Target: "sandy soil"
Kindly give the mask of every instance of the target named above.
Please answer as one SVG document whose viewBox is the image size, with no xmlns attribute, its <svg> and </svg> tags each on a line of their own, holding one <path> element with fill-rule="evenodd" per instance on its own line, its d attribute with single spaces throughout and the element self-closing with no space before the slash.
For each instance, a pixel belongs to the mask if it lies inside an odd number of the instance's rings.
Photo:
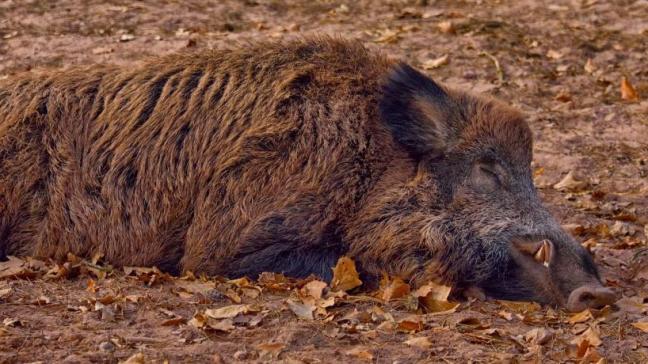
<svg viewBox="0 0 648 364">
<path fill-rule="evenodd" d="M 574 315 L 547 307 L 503 302 L 464 302 L 448 312 L 435 312 L 412 292 L 393 295 L 338 294 L 326 288 L 323 294 L 309 291 L 307 281 L 289 282 L 271 275 L 260 282 L 228 282 L 216 279 L 173 278 L 141 269 L 126 273 L 72 258 L 66 267 L 33 261 L 15 262 L 0 275 L 0 363 L 35 362 L 218 362 L 277 361 L 300 363 L 373 361 L 383 363 L 436 362 L 648 362 L 648 72 L 648 1 L 644 0 L 501 1 L 367 0 L 354 1 L 202 0 L 179 1 L 0 0 L 0 76 L 102 62 L 130 65 L 149 56 L 166 54 L 187 48 L 227 48 L 248 42 L 329 33 L 358 40 L 428 71 L 438 81 L 504 98 L 526 113 L 535 135 L 535 179 L 545 200 L 569 229 L 593 252 L 609 284 L 623 297 L 616 307 Z M 623 77 L 634 87 L 621 86 Z"/>
</svg>

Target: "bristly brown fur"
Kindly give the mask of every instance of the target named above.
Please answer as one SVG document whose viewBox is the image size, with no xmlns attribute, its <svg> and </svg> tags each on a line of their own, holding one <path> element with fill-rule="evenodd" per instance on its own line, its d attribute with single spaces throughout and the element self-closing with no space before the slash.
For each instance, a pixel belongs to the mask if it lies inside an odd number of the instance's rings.
<svg viewBox="0 0 648 364">
<path fill-rule="evenodd" d="M 134 69 L 97 67 L 38 75 L 27 74 L 6 80 L 0 85 L 0 227 L 4 235 L 2 244 L 8 254 L 32 254 L 62 258 L 69 252 L 84 256 L 100 251 L 116 265 L 156 265 L 173 270 L 187 269 L 222 274 L 246 237 L 277 211 L 295 209 L 309 201 L 305 230 L 312 239 L 350 214 L 372 183 L 367 177 L 381 170 L 370 161 L 382 159 L 383 140 L 368 141 L 377 117 L 370 101 L 377 102 L 378 81 L 391 65 L 384 57 L 368 53 L 360 44 L 335 40 L 310 40 L 259 46 L 230 51 L 175 55 L 154 60 Z"/>
<path fill-rule="evenodd" d="M 381 271 L 415 280 L 434 276 L 444 281 L 478 282 L 494 275 L 508 259 L 506 247 L 496 241 L 507 228 L 519 225 L 514 213 L 503 208 L 496 222 L 483 208 L 486 201 L 470 200 L 461 192 L 474 161 L 486 150 L 526 181 L 531 155 L 531 133 L 520 115 L 497 102 L 442 88 L 408 66 L 396 63 L 353 42 L 324 38 L 252 46 L 230 51 L 210 51 L 161 57 L 132 69 L 102 66 L 36 75 L 27 73 L 0 82 L 0 255 L 32 255 L 62 259 L 70 252 L 85 257 L 101 252 L 112 265 L 156 266 L 172 272 L 190 271 L 235 276 L 270 270 L 298 276 L 316 274 L 329 279 L 330 268 L 343 253 L 353 256 L 366 276 L 378 276 Z"/>
</svg>

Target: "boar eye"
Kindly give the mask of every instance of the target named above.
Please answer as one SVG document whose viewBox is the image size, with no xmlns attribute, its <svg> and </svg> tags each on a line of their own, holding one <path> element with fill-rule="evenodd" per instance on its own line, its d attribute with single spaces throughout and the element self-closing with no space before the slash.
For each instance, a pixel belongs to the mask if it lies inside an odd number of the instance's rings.
<svg viewBox="0 0 648 364">
<path fill-rule="evenodd" d="M 501 184 L 501 180 L 499 175 L 498 173 L 492 165 L 484 164 L 480 163 L 479 166 L 480 171 L 498 184 Z"/>
<path fill-rule="evenodd" d="M 504 170 L 497 162 L 488 160 L 481 160 L 476 162 L 473 166 L 472 172 L 470 176 L 470 184 L 476 192 L 487 193 L 491 193 L 503 187 L 505 187 Z"/>
</svg>

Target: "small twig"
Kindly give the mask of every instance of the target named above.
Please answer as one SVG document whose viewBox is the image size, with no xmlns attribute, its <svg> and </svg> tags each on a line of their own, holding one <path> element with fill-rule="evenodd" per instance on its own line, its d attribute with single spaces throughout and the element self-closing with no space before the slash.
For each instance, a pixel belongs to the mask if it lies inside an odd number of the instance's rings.
<svg viewBox="0 0 648 364">
<path fill-rule="evenodd" d="M 345 301 L 352 302 L 372 302 L 381 304 L 385 304 L 385 301 L 374 297 L 363 295 L 361 296 L 348 296 L 345 300 Z"/>
<path fill-rule="evenodd" d="M 500 84 L 504 82 L 505 75 L 503 70 L 497 58 L 492 54 L 488 52 L 484 51 L 483 51 L 479 54 L 485 56 L 486 56 L 492 60 L 495 66 L 498 79 Z"/>
<path fill-rule="evenodd" d="M 164 343 L 166 341 L 165 340 L 153 338 L 136 336 L 133 336 L 129 337 L 124 337 L 125 342 L 136 342 L 152 344 L 160 343 Z"/>
</svg>

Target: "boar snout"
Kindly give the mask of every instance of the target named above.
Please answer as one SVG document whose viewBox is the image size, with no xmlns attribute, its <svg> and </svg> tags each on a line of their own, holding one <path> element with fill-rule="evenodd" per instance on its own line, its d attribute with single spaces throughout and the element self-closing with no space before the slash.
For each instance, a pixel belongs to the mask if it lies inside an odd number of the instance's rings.
<svg viewBox="0 0 648 364">
<path fill-rule="evenodd" d="M 575 312 L 579 312 L 589 308 L 601 308 L 607 305 L 610 305 L 617 301 L 617 295 L 610 289 L 597 284 L 589 284 L 591 285 L 586 285 L 573 290 L 569 297 L 566 307 L 569 311 Z"/>
<path fill-rule="evenodd" d="M 576 312 L 591 308 L 600 308 L 604 306 L 613 304 L 617 299 L 616 294 L 610 289 L 603 286 L 598 272 L 590 254 L 565 232 L 555 230 L 550 233 L 539 235 L 522 235 L 511 239 L 510 253 L 511 259 L 505 276 L 496 281 L 491 281 L 484 287 L 488 296 L 501 299 L 531 300 L 563 307 L 572 312 Z"/>
</svg>

